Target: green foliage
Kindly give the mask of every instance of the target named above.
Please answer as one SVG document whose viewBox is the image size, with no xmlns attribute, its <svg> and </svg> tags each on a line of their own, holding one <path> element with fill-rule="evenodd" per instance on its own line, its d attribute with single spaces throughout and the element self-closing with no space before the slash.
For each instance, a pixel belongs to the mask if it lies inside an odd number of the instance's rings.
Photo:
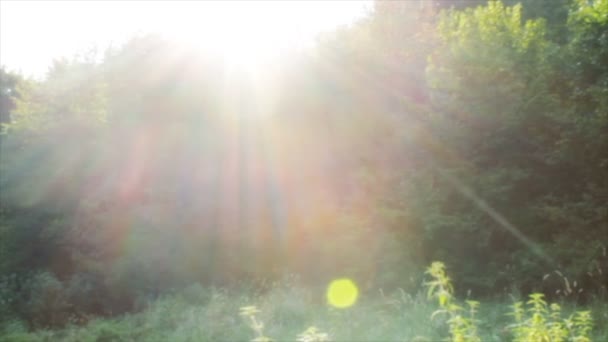
<svg viewBox="0 0 608 342">
<path fill-rule="evenodd" d="M 7 71 L 4 67 L 0 67 L 0 132 L 3 125 L 11 122 L 11 111 L 15 109 L 16 105 L 15 102 L 20 96 L 20 86 L 25 82 L 20 75 Z"/>
<path fill-rule="evenodd" d="M 467 301 L 468 309 L 468 317 L 463 315 L 464 308 L 456 304 L 453 297 L 453 289 L 450 278 L 446 275 L 444 263 L 439 262 L 433 262 L 426 272 L 431 276 L 432 280 L 426 283 L 428 290 L 427 296 L 430 298 L 437 298 L 440 309 L 434 312 L 431 318 L 444 314 L 448 315 L 447 322 L 450 334 L 450 341 L 459 342 L 469 341 L 474 342 L 482 341 L 478 335 L 478 330 L 477 326 L 479 322 L 475 317 L 480 303 L 475 301 Z"/>
<path fill-rule="evenodd" d="M 438 29 L 441 41 L 431 58 L 427 73 L 431 88 L 432 102 L 436 110 L 430 130 L 437 136 L 439 151 L 433 153 L 434 160 L 432 165 L 440 170 L 434 178 L 443 181 L 436 197 L 444 199 L 436 202 L 436 240 L 429 245 L 449 250 L 451 255 L 462 255 L 456 259 L 464 262 L 454 265 L 459 282 L 465 280 L 464 287 L 481 290 L 505 286 L 506 279 L 482 279 L 471 275 L 479 273 L 479 267 L 489 270 L 513 263 L 511 249 L 526 250 L 540 267 L 544 261 L 534 254 L 539 249 L 522 239 L 521 235 L 533 241 L 539 236 L 533 227 L 540 227 L 542 219 L 533 212 L 532 205 L 538 194 L 547 192 L 544 186 L 547 175 L 541 161 L 551 138 L 549 132 L 559 128 L 552 111 L 557 109 L 558 103 L 548 87 L 549 67 L 547 60 L 553 46 L 545 37 L 544 22 L 540 19 L 522 21 L 522 5 L 510 7 L 494 1 L 484 6 L 462 11 L 448 11 L 441 14 Z M 492 262 L 481 265 L 475 265 L 467 261 L 482 256 L 492 255 Z M 522 283 L 535 281 L 518 275 Z M 445 234 L 449 234 L 450 239 L 444 239 Z M 446 255 L 435 256 L 444 259 Z"/>
<path fill-rule="evenodd" d="M 563 319 L 561 313 L 561 307 L 555 303 L 548 305 L 544 299 L 544 295 L 539 293 L 531 294 L 527 303 L 528 309 L 524 308 L 524 304 L 520 302 L 513 303 L 513 309 L 511 314 L 516 322 L 510 327 L 513 332 L 514 341 L 591 341 L 590 333 L 592 329 L 592 320 L 590 311 L 578 311 L 574 313 L 567 319 Z"/>
<path fill-rule="evenodd" d="M 256 336 L 250 341 L 255 342 L 270 342 L 273 340 L 268 337 L 266 337 L 263 331 L 264 329 L 264 323 L 257 319 L 256 314 L 260 312 L 255 306 L 248 306 L 240 308 L 240 315 L 246 320 L 248 325 L 254 332 Z"/>
<path fill-rule="evenodd" d="M 590 311 L 578 311 L 571 314 L 569 318 L 563 320 L 560 307 L 557 303 L 547 304 L 542 293 L 532 293 L 526 303 L 527 307 L 521 302 L 515 302 L 512 306 L 512 311 L 509 315 L 516 321 L 508 327 L 513 334 L 513 342 L 520 342 L 532 341 L 536 342 L 551 341 L 555 342 L 562 341 L 591 341 L 592 319 Z M 426 272 L 433 278 L 426 284 L 429 298 L 436 298 L 439 305 L 439 310 L 435 311 L 431 317 L 443 314 L 448 314 L 447 323 L 449 327 L 450 341 L 482 341 L 478 334 L 480 321 L 476 317 L 480 303 L 475 301 L 467 300 L 468 310 L 468 316 L 464 316 L 462 307 L 456 304 L 453 295 L 453 290 L 450 278 L 446 275 L 444 263 L 439 262 L 433 262 Z"/>
<path fill-rule="evenodd" d="M 440 168 L 439 176 L 444 182 L 437 197 L 445 199 L 443 203 L 436 201 L 433 225 L 440 238 L 430 243 L 431 249 L 450 250 L 449 255 L 461 255 L 455 261 L 456 281 L 465 288 L 484 289 L 507 287 L 513 278 L 523 291 L 532 290 L 540 275 L 546 273 L 548 268 L 560 268 L 572 279 L 583 281 L 590 266 L 601 254 L 600 235 L 606 235 L 605 214 L 601 204 L 605 191 L 605 168 L 597 161 L 605 159 L 605 135 L 596 130 L 606 131 L 604 115 L 584 114 L 596 111 L 605 112 L 598 101 L 589 101 L 590 85 L 579 76 L 586 64 L 580 48 L 573 48 L 577 31 L 592 35 L 596 29 L 576 23 L 581 4 L 573 5 L 568 24 L 568 38 L 559 43 L 548 38 L 544 20 L 540 18 L 525 20 L 522 13 L 527 3 L 512 8 L 499 2 L 491 2 L 486 6 L 442 13 L 439 25 L 441 42 L 432 56 L 428 70 L 433 104 L 436 111 L 432 130 L 440 140 L 441 154 L 436 153 L 435 167 Z M 485 279 L 478 276 L 480 267 L 489 271 L 499 269 L 501 276 Z M 602 51 L 600 35 L 595 37 L 594 53 L 586 53 L 592 59 Z M 482 256 L 487 261 L 481 265 L 469 261 Z M 589 233 L 583 236 L 577 235 L 582 228 Z M 573 242 L 575 238 L 581 242 L 577 248 Z M 602 75 L 597 69 L 588 74 Z M 436 254 L 437 258 L 445 259 L 446 255 Z M 587 65 L 604 65 L 593 62 Z"/>
<path fill-rule="evenodd" d="M 240 315 L 245 319 L 247 324 L 254 332 L 256 336 L 250 341 L 255 342 L 269 342 L 274 340 L 264 335 L 264 323 L 259 320 L 256 315 L 261 312 L 254 306 L 240 307 Z M 316 327 L 312 326 L 298 335 L 296 341 L 301 342 L 325 342 L 330 340 L 328 334 L 319 331 Z"/>
<path fill-rule="evenodd" d="M 314 334 L 321 340 L 323 335 L 319 330 L 307 329 L 310 325 L 327 328 L 332 340 L 341 341 L 359 340 L 370 341 L 440 341 L 448 332 L 444 329 L 445 323 L 429 318 L 438 305 L 427 300 L 426 294 L 412 295 L 400 291 L 382 296 L 374 295 L 368 297 L 347 311 L 330 309 L 325 303 L 315 300 L 311 289 L 301 289 L 294 283 L 280 285 L 268 293 L 258 294 L 240 290 L 231 291 L 209 288 L 203 290 L 194 288 L 152 302 L 140 313 L 123 315 L 109 319 L 94 319 L 83 325 L 70 325 L 63 329 L 28 331 L 23 324 L 14 320 L 0 327 L 0 335 L 6 341 L 74 341 L 127 340 L 216 341 L 221 340 L 242 341 L 251 340 L 253 331 L 237 312 L 248 303 L 259 303 L 256 320 L 264 322 L 264 334 L 280 340 L 290 340 Z M 478 334 L 483 341 L 490 340 L 511 341 L 510 328 L 515 326 L 505 314 L 506 302 L 485 302 L 476 314 Z M 606 311 L 606 303 L 600 303 L 591 308 L 595 323 L 590 336 L 593 341 L 604 341 L 608 333 L 607 317 L 602 318 Z M 292 306 L 290 310 L 302 313 L 290 320 L 282 319 L 287 311 L 285 304 L 288 298 L 298 301 L 298 306 Z M 568 316 L 572 310 L 565 305 L 561 310 Z M 528 313 L 523 313 L 522 317 L 527 317 Z"/>
</svg>

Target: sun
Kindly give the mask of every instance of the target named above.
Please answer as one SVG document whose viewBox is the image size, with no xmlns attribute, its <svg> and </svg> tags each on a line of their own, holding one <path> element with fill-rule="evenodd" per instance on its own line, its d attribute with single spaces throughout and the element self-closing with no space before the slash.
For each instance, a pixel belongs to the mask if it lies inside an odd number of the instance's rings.
<svg viewBox="0 0 608 342">
<path fill-rule="evenodd" d="M 215 15 L 206 17 L 204 21 L 199 21 L 184 30 L 175 32 L 176 37 L 197 48 L 202 49 L 221 56 L 229 66 L 236 68 L 252 68 L 266 62 L 277 54 L 285 47 L 280 45 L 291 38 L 284 31 L 279 29 L 272 11 L 263 11 L 261 7 L 251 7 L 251 4 L 243 4 L 237 7 L 235 3 L 227 3 L 217 8 Z"/>
<path fill-rule="evenodd" d="M 305 47 L 313 42 L 316 35 L 325 30 L 330 30 L 342 25 L 347 25 L 364 14 L 369 5 L 368 1 L 238 1 L 206 2 L 197 3 L 182 3 L 173 8 L 175 15 L 165 21 L 166 25 L 157 28 L 162 32 L 167 33 L 195 47 L 221 56 L 229 66 L 242 69 L 252 69 L 271 64 L 286 51 Z"/>
</svg>

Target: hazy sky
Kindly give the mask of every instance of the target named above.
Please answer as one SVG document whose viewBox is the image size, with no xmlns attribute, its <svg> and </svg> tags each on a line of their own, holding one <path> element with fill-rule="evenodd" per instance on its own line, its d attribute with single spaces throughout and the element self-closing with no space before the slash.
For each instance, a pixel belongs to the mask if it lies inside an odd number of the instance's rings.
<svg viewBox="0 0 608 342">
<path fill-rule="evenodd" d="M 28 75 L 40 76 L 45 73 L 53 58 L 64 56 L 70 57 L 94 46 L 104 48 L 111 44 L 120 44 L 136 32 L 161 32 L 196 42 L 209 40 L 227 50 L 226 41 L 233 47 L 254 42 L 256 47 L 263 46 L 268 50 L 310 39 L 316 32 L 351 22 L 371 7 L 370 1 L 245 1 L 197 1 L 174 2 L 152 1 L 16 1 L 0 0 L 0 64 Z"/>
</svg>

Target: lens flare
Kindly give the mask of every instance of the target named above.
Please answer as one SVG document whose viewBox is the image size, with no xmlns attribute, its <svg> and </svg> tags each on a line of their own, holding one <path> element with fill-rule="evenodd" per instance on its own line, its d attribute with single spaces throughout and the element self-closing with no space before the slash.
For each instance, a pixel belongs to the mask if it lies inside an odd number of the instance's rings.
<svg viewBox="0 0 608 342">
<path fill-rule="evenodd" d="M 352 280 L 344 278 L 345 279 L 338 279 L 331 282 L 328 288 L 327 293 L 327 299 L 329 304 L 337 308 L 347 308 L 355 304 L 357 300 L 358 296 L 358 289 L 356 285 Z"/>
</svg>

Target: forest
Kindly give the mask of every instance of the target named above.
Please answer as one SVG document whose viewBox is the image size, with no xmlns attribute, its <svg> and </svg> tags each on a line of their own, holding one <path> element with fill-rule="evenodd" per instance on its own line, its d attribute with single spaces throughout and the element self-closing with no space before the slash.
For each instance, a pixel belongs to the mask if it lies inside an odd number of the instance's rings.
<svg viewBox="0 0 608 342">
<path fill-rule="evenodd" d="M 252 72 L 229 68 L 220 57 L 156 34 L 140 34 L 122 45 L 55 60 L 44 78 L 35 79 L 2 67 L 0 77 L 0 340 L 17 341 L 438 341 L 607 341 L 608 329 L 608 0 L 429 0 L 413 1 L 375 1 L 370 12 L 355 22 L 318 35 L 314 46 L 293 52 L 269 69 Z"/>
</svg>

